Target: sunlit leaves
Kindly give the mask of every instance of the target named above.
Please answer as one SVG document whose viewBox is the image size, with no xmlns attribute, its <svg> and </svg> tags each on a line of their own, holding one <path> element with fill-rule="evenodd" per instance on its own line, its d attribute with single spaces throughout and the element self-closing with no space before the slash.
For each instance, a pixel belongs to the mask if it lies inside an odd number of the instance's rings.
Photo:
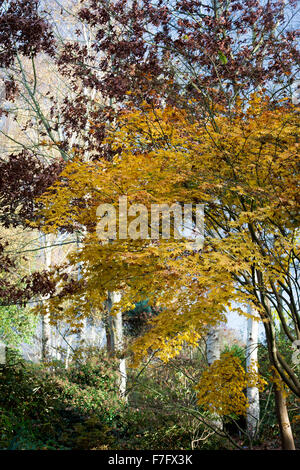
<svg viewBox="0 0 300 470">
<path fill-rule="evenodd" d="M 220 359 L 215 361 L 202 375 L 200 381 L 196 386 L 198 402 L 205 409 L 222 416 L 229 415 L 233 413 L 237 415 L 245 415 L 248 405 L 245 391 L 247 387 L 257 387 L 261 392 L 264 388 L 266 382 L 262 377 L 253 370 L 246 372 L 242 365 L 241 360 L 237 357 L 229 353 L 224 353 Z"/>
<path fill-rule="evenodd" d="M 104 302 L 107 291 L 122 290 L 122 299 L 117 308 L 123 309 L 147 298 L 150 304 L 160 308 L 160 314 L 151 321 L 151 327 L 143 337 L 137 339 L 134 345 L 135 361 L 142 359 L 151 351 L 155 351 L 161 359 L 167 360 L 177 354 L 184 342 L 194 344 L 200 336 L 206 334 L 208 326 L 224 321 L 226 309 L 235 303 L 239 314 L 244 314 L 243 305 L 252 302 L 264 322 L 272 321 L 272 315 L 260 301 L 261 295 L 290 280 L 289 266 L 298 246 L 296 233 L 298 193 L 297 116 L 295 108 L 285 102 L 274 105 L 261 95 L 252 95 L 247 103 L 239 102 L 229 117 L 221 106 L 215 118 L 216 127 L 210 122 L 192 122 L 184 112 L 168 106 L 156 109 L 145 103 L 143 110 L 132 110 L 123 114 L 106 139 L 108 145 L 114 147 L 117 153 L 112 161 L 83 162 L 78 159 L 67 164 L 59 180 L 42 198 L 45 230 L 57 230 L 64 227 L 85 227 L 86 233 L 82 248 L 68 259 L 72 265 L 81 264 L 83 277 L 75 292 L 71 289 L 49 301 L 54 316 L 66 299 L 70 302 L 66 315 L 75 318 L 79 308 L 83 315 L 88 315 L 89 310 Z M 118 210 L 119 196 L 128 196 L 128 204 L 141 203 L 150 211 L 151 203 L 205 203 L 205 241 L 203 249 L 197 252 L 187 250 L 184 240 L 176 240 L 172 235 L 166 240 L 115 239 L 111 244 L 101 243 L 96 234 L 97 208 L 100 203 L 110 203 Z M 261 277 L 257 280 L 253 272 L 258 272 Z"/>
</svg>

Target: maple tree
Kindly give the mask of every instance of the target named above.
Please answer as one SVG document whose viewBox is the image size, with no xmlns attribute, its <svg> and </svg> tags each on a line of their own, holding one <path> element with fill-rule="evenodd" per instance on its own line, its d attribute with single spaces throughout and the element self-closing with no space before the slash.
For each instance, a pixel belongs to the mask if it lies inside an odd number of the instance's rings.
<svg viewBox="0 0 300 470">
<path fill-rule="evenodd" d="M 185 342 L 195 346 L 208 327 L 225 320 L 226 309 L 231 307 L 246 317 L 245 305 L 251 303 L 259 314 L 265 330 L 270 362 L 290 391 L 299 396 L 300 390 L 298 376 L 278 351 L 275 332 L 276 321 L 280 321 L 287 338 L 292 343 L 299 338 L 299 317 L 297 300 L 298 238 L 298 156 L 297 151 L 298 115 L 297 108 L 285 101 L 274 103 L 264 96 L 253 94 L 247 105 L 240 99 L 229 118 L 221 104 L 213 122 L 206 120 L 191 122 L 187 114 L 173 107 L 155 108 L 144 102 L 144 110 L 125 112 L 115 131 L 106 140 L 117 153 L 113 161 L 90 162 L 74 161 L 68 163 L 59 180 L 42 196 L 45 230 L 54 231 L 64 226 L 85 226 L 87 232 L 82 248 L 70 256 L 69 263 L 74 264 L 81 263 L 83 276 L 81 280 L 68 282 L 63 266 L 56 274 L 56 282 L 63 279 L 63 285 L 49 301 L 52 320 L 69 317 L 70 321 L 76 323 L 78 309 L 83 316 L 89 315 L 90 309 L 103 304 L 108 291 L 122 291 L 123 295 L 117 307 L 124 310 L 140 301 L 148 299 L 150 304 L 163 307 L 159 315 L 151 320 L 151 329 L 135 341 L 133 347 L 136 363 L 152 350 L 165 362 L 175 356 Z M 190 251 L 183 240 L 177 240 L 174 236 L 167 240 L 116 239 L 112 244 L 101 243 L 97 236 L 97 208 L 102 202 L 117 206 L 118 197 L 127 194 L 129 204 L 142 203 L 150 209 L 150 203 L 205 203 L 205 242 L 202 251 Z M 73 299 L 69 308 L 63 309 L 64 301 L 69 298 Z"/>
</svg>

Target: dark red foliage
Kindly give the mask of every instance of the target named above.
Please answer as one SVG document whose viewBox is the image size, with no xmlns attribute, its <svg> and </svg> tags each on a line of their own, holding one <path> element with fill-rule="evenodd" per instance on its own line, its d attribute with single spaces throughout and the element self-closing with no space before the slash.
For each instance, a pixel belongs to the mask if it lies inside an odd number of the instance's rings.
<svg viewBox="0 0 300 470">
<path fill-rule="evenodd" d="M 61 169 L 61 163 L 55 163 L 47 167 L 36 156 L 26 151 L 24 151 L 16 155 L 11 155 L 4 160 L 0 160 L 0 222 L 6 227 L 21 225 L 26 225 L 28 219 L 32 219 L 34 215 L 34 198 L 39 195 L 54 181 Z M 7 68 L 13 65 L 18 55 L 33 57 L 42 52 L 54 55 L 54 41 L 52 33 L 46 20 L 42 18 L 38 10 L 38 2 L 34 0 L 13 0 L 8 2 L 1 2 L 0 9 L 0 68 Z M 0 241 L 0 263 L 2 271 L 7 274 L 0 277 L 0 294 L 1 304 L 18 303 L 23 304 L 37 295 L 44 295 L 52 292 L 54 288 L 46 272 L 37 273 L 19 280 L 17 286 L 8 273 L 14 273 L 17 267 L 15 259 L 9 251 L 7 243 Z M 13 101 L 18 90 L 13 76 L 4 83 L 5 99 Z"/>
<path fill-rule="evenodd" d="M 149 0 L 108 2 L 103 0 L 89 0 L 79 14 L 83 20 L 94 27 L 96 38 L 94 45 L 97 70 L 91 70 L 84 76 L 100 90 L 102 94 L 118 101 L 126 99 L 125 92 L 130 91 L 134 100 L 153 99 L 153 90 L 171 100 L 179 93 L 184 97 L 199 97 L 201 90 L 226 104 L 238 90 L 243 93 L 275 83 L 286 83 L 286 76 L 292 74 L 299 59 L 299 53 L 296 48 L 296 33 L 286 25 L 288 6 L 296 5 L 294 1 L 286 2 L 275 0 L 264 2 L 260 0 L 225 0 L 203 2 L 182 0 L 178 1 L 162 0 L 158 2 Z M 71 64 L 78 56 L 78 45 L 75 51 L 67 44 L 62 59 L 66 67 L 66 58 Z M 69 76 L 78 77 L 78 69 L 73 70 Z M 213 5 L 219 5 L 219 9 L 215 10 Z"/>
<path fill-rule="evenodd" d="M 56 162 L 50 165 L 46 165 L 35 156 L 26 151 L 24 151 L 16 155 L 10 155 L 6 161 L 0 163 L 0 221 L 2 225 L 6 227 L 17 226 L 26 226 L 30 220 L 34 220 L 36 206 L 33 200 L 43 193 L 57 178 L 62 168 L 62 163 Z M 44 295 L 54 293 L 55 287 L 47 271 L 37 272 L 18 280 L 17 284 L 12 280 L 10 275 L 15 273 L 17 269 L 16 259 L 19 255 L 10 253 L 7 243 L 0 241 L 0 261 L 1 271 L 7 273 L 0 278 L 0 305 L 6 305 L 11 303 L 18 304 L 24 304 L 38 295 Z"/>
<path fill-rule="evenodd" d="M 16 304 L 25 306 L 27 302 L 39 296 L 53 295 L 55 291 L 55 284 L 46 270 L 41 272 L 36 272 L 30 275 L 24 277 L 18 280 L 18 285 L 4 277 L 0 279 L 0 304 L 1 306 L 5 305 Z M 1 252 L 0 255 L 0 261 L 2 264 L 3 257 Z M 2 268 L 8 275 L 9 270 Z"/>
<path fill-rule="evenodd" d="M 39 196 L 50 186 L 55 182 L 63 167 L 63 163 L 56 161 L 49 166 L 28 151 L 25 150 L 18 154 L 12 154 L 4 161 L 0 162 L 0 221 L 5 227 L 21 225 L 26 225 L 28 220 L 33 220 L 35 205 L 34 200 Z"/>
<path fill-rule="evenodd" d="M 277 97 L 287 95 L 288 86 L 293 82 L 299 60 L 299 52 L 296 47 L 297 35 L 288 19 L 295 5 L 295 1 L 269 0 L 222 0 L 201 2 L 197 0 L 135 0 L 89 0 L 84 2 L 78 17 L 93 29 L 94 42 L 89 50 L 80 41 L 65 44 L 57 59 L 61 73 L 68 78 L 71 88 L 76 95 L 75 99 L 65 99 L 64 106 L 60 110 L 66 137 L 63 148 L 68 152 L 68 139 L 75 134 L 80 136 L 89 119 L 92 123 L 90 136 L 84 139 L 85 150 L 96 158 L 111 158 L 111 153 L 102 143 L 107 127 L 116 114 L 130 104 L 137 106 L 144 101 L 158 105 L 162 103 L 175 104 L 191 111 L 191 115 L 197 119 L 213 110 L 217 102 L 228 108 L 232 105 L 237 94 L 247 97 L 251 91 L 267 87 L 270 94 L 277 90 Z M 91 102 L 82 90 L 97 90 L 102 104 L 91 110 Z M 56 114 L 56 104 L 53 98 L 53 114 Z M 214 5 L 219 5 L 219 10 L 214 9 Z"/>
<path fill-rule="evenodd" d="M 15 0 L 8 2 L 1 2 L 0 11 L 0 67 L 10 67 L 14 61 L 17 53 L 27 56 L 34 56 L 41 51 L 54 54 L 54 46 L 53 35 L 46 21 L 40 15 L 38 11 L 38 0 Z"/>
</svg>

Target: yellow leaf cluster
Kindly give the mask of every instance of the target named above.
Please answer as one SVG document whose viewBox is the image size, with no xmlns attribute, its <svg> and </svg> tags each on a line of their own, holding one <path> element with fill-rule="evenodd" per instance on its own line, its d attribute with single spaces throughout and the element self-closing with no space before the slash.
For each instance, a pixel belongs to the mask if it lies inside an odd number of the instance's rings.
<svg viewBox="0 0 300 470">
<path fill-rule="evenodd" d="M 215 413 L 221 416 L 229 415 L 233 413 L 237 415 L 243 415 L 247 412 L 248 403 L 245 391 L 247 387 L 257 387 L 261 392 L 264 388 L 266 381 L 252 369 L 246 373 L 239 358 L 229 353 L 226 353 L 221 356 L 220 360 L 216 360 L 203 374 L 199 382 L 196 387 L 198 404 L 210 412 Z"/>
</svg>

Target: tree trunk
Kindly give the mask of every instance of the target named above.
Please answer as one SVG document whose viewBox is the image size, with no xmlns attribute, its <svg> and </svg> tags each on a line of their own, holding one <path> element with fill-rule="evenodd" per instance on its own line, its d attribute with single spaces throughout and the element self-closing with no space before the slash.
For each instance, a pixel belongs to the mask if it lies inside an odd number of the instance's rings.
<svg viewBox="0 0 300 470">
<path fill-rule="evenodd" d="M 50 347 L 51 329 L 49 317 L 49 314 L 47 314 L 42 316 L 42 348 L 41 354 L 42 358 L 42 362 L 47 362 L 50 358 L 51 354 L 50 353 Z"/>
<path fill-rule="evenodd" d="M 276 346 L 272 340 L 272 336 L 275 335 L 273 331 L 271 336 L 269 331 L 266 327 L 267 323 L 264 323 L 266 335 L 267 340 L 270 363 L 273 368 L 274 386 L 275 406 L 278 424 L 279 425 L 281 440 L 281 445 L 283 450 L 295 450 L 295 446 L 294 441 L 293 434 L 289 418 L 288 413 L 286 402 L 285 392 L 283 388 L 283 384 L 278 383 L 278 376 L 276 370 L 276 366 L 275 359 L 277 355 L 277 351 Z M 270 322 L 270 327 L 274 329 L 274 325 Z"/>
<path fill-rule="evenodd" d="M 106 343 L 106 344 L 108 355 L 111 355 L 113 351 L 112 350 L 112 346 L 111 329 L 107 318 L 107 321 L 105 325 Z"/>
<path fill-rule="evenodd" d="M 6 365 L 6 355 L 7 349 L 6 344 L 4 344 L 1 340 L 0 342 L 0 364 L 4 365 L 5 363 Z"/>
<path fill-rule="evenodd" d="M 82 318 L 82 325 L 83 326 L 79 327 L 76 337 L 77 349 L 80 349 L 84 347 L 86 330 L 86 318 Z M 77 265 L 77 279 L 79 282 L 82 278 L 82 267 L 80 261 Z M 79 252 L 80 246 L 80 238 L 78 232 L 76 235 L 76 243 L 77 249 Z M 77 313 L 80 315 L 80 312 Z"/>
<path fill-rule="evenodd" d="M 50 359 L 51 353 L 50 355 L 51 337 L 51 329 L 49 313 L 42 316 L 42 341 L 41 354 L 42 362 L 46 362 Z M 47 236 L 46 234 L 40 233 L 40 243 L 43 248 L 43 261 L 45 270 L 49 270 L 51 265 L 51 248 L 48 248 L 49 243 L 50 245 L 49 235 Z"/>
<path fill-rule="evenodd" d="M 65 369 L 67 370 L 69 367 L 70 358 L 71 350 L 71 346 L 72 340 L 70 337 L 67 344 L 67 346 L 65 358 Z"/>
<path fill-rule="evenodd" d="M 123 350 L 124 344 L 123 327 L 122 312 L 118 311 L 116 314 L 112 315 L 110 313 L 114 304 L 120 301 L 121 295 L 119 292 L 110 292 L 108 295 L 108 310 L 109 316 L 108 320 L 110 337 L 110 348 L 112 352 L 119 352 Z M 119 367 L 119 386 L 120 396 L 125 399 L 126 397 L 127 371 L 126 370 L 126 358 L 120 358 Z"/>
<path fill-rule="evenodd" d="M 78 330 L 77 334 L 76 335 L 76 349 L 81 349 L 82 358 L 84 355 L 84 348 L 86 345 L 87 324 L 86 318 L 83 318 L 82 321 L 82 325 Z"/>
<path fill-rule="evenodd" d="M 95 347 L 96 345 L 96 322 L 94 318 L 92 317 L 91 317 L 87 319 L 86 323 L 88 328 L 89 342 L 89 343 L 91 347 Z"/>
<path fill-rule="evenodd" d="M 215 327 L 211 327 L 207 335 L 206 346 L 206 352 L 208 365 L 212 365 L 215 360 L 219 360 L 220 358 L 220 348 L 218 331 Z"/>
<path fill-rule="evenodd" d="M 208 365 L 211 366 L 213 362 L 220 359 L 220 347 L 219 336 L 217 327 L 211 327 L 208 332 L 206 340 L 206 354 Z M 214 428 L 219 430 L 223 429 L 222 419 L 217 413 L 213 413 L 211 423 Z"/>
<path fill-rule="evenodd" d="M 258 321 L 252 318 L 248 318 L 247 329 L 247 337 L 246 360 L 246 366 L 247 372 L 253 371 L 257 373 L 258 371 L 258 362 L 257 364 L 258 356 Z M 247 429 L 249 436 L 252 440 L 257 433 L 259 424 L 260 413 L 259 392 L 258 387 L 247 387 L 247 397 L 249 405 L 247 411 L 246 419 L 247 421 Z M 256 317 L 257 315 L 255 311 L 249 305 L 248 313 Z"/>
<path fill-rule="evenodd" d="M 285 392 L 279 388 L 277 384 L 275 384 L 275 404 L 277 417 L 279 425 L 282 445 L 282 450 L 295 450 L 295 445 L 292 430 L 290 423 L 286 402 Z"/>
</svg>

